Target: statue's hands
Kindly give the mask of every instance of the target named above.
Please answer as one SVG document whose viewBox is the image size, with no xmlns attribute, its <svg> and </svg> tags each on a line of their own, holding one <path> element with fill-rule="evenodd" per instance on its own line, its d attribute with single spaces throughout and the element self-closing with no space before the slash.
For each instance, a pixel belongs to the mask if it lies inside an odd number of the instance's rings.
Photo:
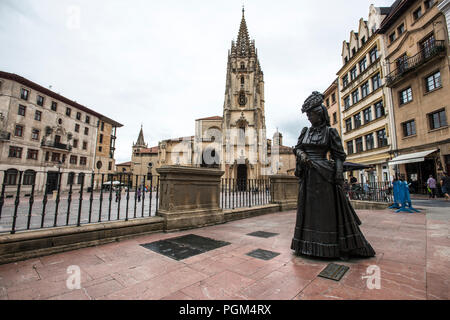
<svg viewBox="0 0 450 320">
<path fill-rule="evenodd" d="M 297 155 L 300 159 L 301 163 L 305 164 L 309 166 L 311 166 L 311 161 L 308 157 L 306 153 L 300 150 L 297 150 Z"/>
<path fill-rule="evenodd" d="M 343 186 L 344 182 L 344 180 L 343 173 L 340 171 L 336 171 L 335 177 L 335 181 L 337 185 L 342 186 Z"/>
</svg>

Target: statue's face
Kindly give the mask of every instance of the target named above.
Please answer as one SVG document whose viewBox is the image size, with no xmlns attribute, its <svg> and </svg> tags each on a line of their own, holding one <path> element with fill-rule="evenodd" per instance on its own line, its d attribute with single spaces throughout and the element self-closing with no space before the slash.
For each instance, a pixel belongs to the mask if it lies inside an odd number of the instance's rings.
<svg viewBox="0 0 450 320">
<path fill-rule="evenodd" d="M 314 109 L 312 110 L 307 112 L 307 115 L 308 119 L 313 126 L 318 126 L 323 123 L 322 122 L 323 120 L 322 115 L 319 109 Z"/>
</svg>

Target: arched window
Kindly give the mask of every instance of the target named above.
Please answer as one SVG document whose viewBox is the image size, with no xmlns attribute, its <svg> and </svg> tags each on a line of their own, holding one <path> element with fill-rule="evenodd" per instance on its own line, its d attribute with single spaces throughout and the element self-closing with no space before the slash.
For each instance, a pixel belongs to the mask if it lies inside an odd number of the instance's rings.
<svg viewBox="0 0 450 320">
<path fill-rule="evenodd" d="M 242 62 L 241 65 L 241 69 L 245 69 L 245 63 Z"/>
<path fill-rule="evenodd" d="M 34 185 L 35 183 L 36 176 L 36 172 L 33 170 L 26 170 L 23 177 L 23 185 Z"/>
<path fill-rule="evenodd" d="M 67 184 L 70 185 L 74 183 L 75 174 L 74 172 L 70 172 L 68 175 Z"/>
<path fill-rule="evenodd" d="M 81 185 L 84 181 L 85 174 L 83 173 L 79 173 L 78 176 L 78 184 Z"/>
<path fill-rule="evenodd" d="M 6 174 L 6 178 L 5 183 L 7 185 L 15 185 L 17 184 L 17 180 L 18 170 L 14 169 L 9 169 L 4 173 Z"/>
</svg>

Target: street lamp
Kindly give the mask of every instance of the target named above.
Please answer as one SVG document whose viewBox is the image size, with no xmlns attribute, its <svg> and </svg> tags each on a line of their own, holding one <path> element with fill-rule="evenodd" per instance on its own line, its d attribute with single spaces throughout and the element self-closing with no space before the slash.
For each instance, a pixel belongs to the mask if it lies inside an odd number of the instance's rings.
<svg viewBox="0 0 450 320">
<path fill-rule="evenodd" d="M 150 161 L 150 163 L 148 163 L 148 167 L 147 180 L 150 180 L 150 190 L 153 184 L 152 183 L 152 170 L 151 172 L 153 165 Z M 150 192 L 152 191 L 151 189 Z"/>
</svg>

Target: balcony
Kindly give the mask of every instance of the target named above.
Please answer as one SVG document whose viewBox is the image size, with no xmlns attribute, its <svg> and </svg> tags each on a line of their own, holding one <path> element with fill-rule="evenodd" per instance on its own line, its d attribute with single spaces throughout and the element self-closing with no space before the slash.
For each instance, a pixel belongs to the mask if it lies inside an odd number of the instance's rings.
<svg viewBox="0 0 450 320">
<path fill-rule="evenodd" d="M 0 131 L 0 141 L 10 141 L 11 135 L 11 133 L 3 131 Z"/>
<path fill-rule="evenodd" d="M 398 83 L 402 78 L 412 71 L 417 69 L 431 61 L 436 57 L 444 57 L 446 50 L 445 41 L 439 40 L 435 40 L 431 46 L 425 48 L 415 55 L 404 60 L 400 63 L 397 64 L 397 69 L 389 73 L 386 78 L 386 84 L 388 87 L 392 87 Z"/>
<path fill-rule="evenodd" d="M 43 147 L 52 148 L 60 150 L 70 151 L 73 148 L 69 145 L 56 142 L 43 141 L 41 145 Z"/>
</svg>

